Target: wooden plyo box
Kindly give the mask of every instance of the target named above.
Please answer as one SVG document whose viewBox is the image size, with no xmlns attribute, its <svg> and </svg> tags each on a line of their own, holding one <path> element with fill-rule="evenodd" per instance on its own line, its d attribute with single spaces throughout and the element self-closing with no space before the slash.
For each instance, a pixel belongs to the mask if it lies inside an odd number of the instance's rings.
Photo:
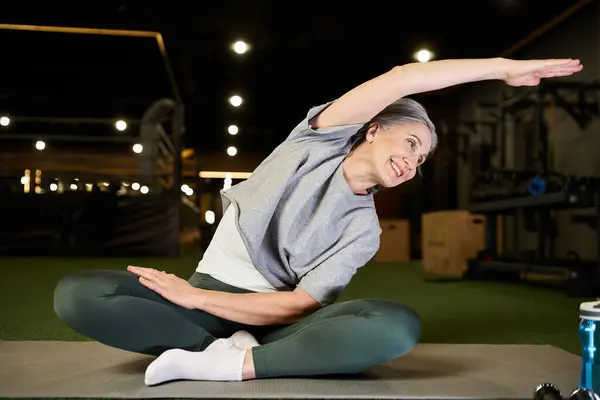
<svg viewBox="0 0 600 400">
<path fill-rule="evenodd" d="M 431 276 L 454 278 L 462 277 L 467 268 L 467 260 L 475 257 L 477 253 L 485 248 L 485 217 L 481 215 L 474 215 L 465 210 L 454 210 L 450 211 L 442 211 L 423 214 L 422 219 L 422 263 L 425 274 Z"/>
<path fill-rule="evenodd" d="M 408 220 L 400 219 L 380 219 L 380 226 L 382 230 L 380 240 L 380 247 L 374 258 L 375 262 L 396 262 L 400 263 L 410 261 L 410 225 Z"/>
</svg>

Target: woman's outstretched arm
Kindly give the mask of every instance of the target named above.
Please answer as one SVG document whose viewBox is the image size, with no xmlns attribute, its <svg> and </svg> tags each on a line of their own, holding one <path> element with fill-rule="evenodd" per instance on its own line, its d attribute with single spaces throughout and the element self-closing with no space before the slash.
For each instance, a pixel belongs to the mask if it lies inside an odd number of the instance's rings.
<svg viewBox="0 0 600 400">
<path fill-rule="evenodd" d="M 283 325 L 293 323 L 322 307 L 319 303 L 304 290 L 297 288 L 293 291 L 261 293 L 231 293 L 208 290 L 192 287 L 189 282 L 174 275 L 148 268 L 133 266 L 128 266 L 127 270 L 138 276 L 141 284 L 175 304 L 188 309 L 198 309 L 219 317 L 232 321 L 250 325 Z"/>
<path fill-rule="evenodd" d="M 566 76 L 582 70 L 579 60 L 563 59 L 533 60 L 520 61 L 501 58 L 490 58 L 488 59 L 471 59 L 443 60 L 424 63 L 413 63 L 396 67 L 385 73 L 358 86 L 342 96 L 311 121 L 311 127 L 316 128 L 363 123 L 370 120 L 388 105 L 400 98 L 419 93 L 433 91 L 465 83 L 488 80 L 502 80 L 513 86 L 533 86 L 539 84 L 539 79 Z"/>
</svg>

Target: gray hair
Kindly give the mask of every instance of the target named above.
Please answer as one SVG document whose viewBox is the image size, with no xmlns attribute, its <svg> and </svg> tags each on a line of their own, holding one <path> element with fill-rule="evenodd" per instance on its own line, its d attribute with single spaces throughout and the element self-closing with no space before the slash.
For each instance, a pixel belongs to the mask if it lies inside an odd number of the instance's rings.
<svg viewBox="0 0 600 400">
<path fill-rule="evenodd" d="M 385 130 L 390 130 L 393 126 L 405 123 L 414 122 L 422 123 L 427 127 L 431 134 L 431 147 L 428 153 L 432 153 L 438 145 L 438 136 L 436 132 L 435 126 L 429 117 L 424 107 L 416 101 L 408 98 L 401 98 L 392 103 L 385 108 L 378 114 L 362 126 L 352 139 L 352 150 L 366 140 L 366 133 L 369 127 L 374 123 L 378 123 Z"/>
<path fill-rule="evenodd" d="M 354 151 L 359 145 L 366 141 L 366 133 L 369 127 L 374 123 L 378 123 L 384 130 L 388 130 L 397 125 L 412 122 L 416 122 L 424 124 L 430 132 L 431 136 L 431 147 L 428 153 L 431 154 L 436 148 L 438 144 L 438 136 L 434 125 L 423 106 L 416 101 L 408 98 L 400 98 L 389 105 L 369 121 L 363 125 L 351 139 L 352 144 L 350 152 Z M 370 193 L 375 193 L 382 189 L 378 184 L 367 191 Z M 417 172 L 421 173 L 420 168 Z"/>
</svg>

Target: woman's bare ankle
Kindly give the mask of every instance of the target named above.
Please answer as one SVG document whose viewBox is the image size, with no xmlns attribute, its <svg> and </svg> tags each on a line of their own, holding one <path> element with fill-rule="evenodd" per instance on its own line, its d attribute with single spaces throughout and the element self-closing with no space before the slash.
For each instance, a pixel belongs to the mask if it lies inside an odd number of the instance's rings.
<svg viewBox="0 0 600 400">
<path fill-rule="evenodd" d="M 255 379 L 256 377 L 254 366 L 252 351 L 252 349 L 248 349 L 246 352 L 245 360 L 244 360 L 242 372 L 242 379 L 244 380 L 248 380 Z"/>
</svg>

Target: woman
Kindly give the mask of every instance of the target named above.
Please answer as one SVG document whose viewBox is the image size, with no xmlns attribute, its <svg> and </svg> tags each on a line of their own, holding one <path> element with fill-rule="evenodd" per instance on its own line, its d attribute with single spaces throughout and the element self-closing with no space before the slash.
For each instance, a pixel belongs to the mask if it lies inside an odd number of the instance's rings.
<svg viewBox="0 0 600 400">
<path fill-rule="evenodd" d="M 130 266 L 127 271 L 83 271 L 64 277 L 56 288 L 54 305 L 57 315 L 73 329 L 104 344 L 130 351 L 159 356 L 146 370 L 146 384 L 153 385 L 176 379 L 236 381 L 258 378 L 356 373 L 406 354 L 418 343 L 421 319 L 410 307 L 392 301 L 369 299 L 333 303 L 358 269 L 370 260 L 378 249 L 380 230 L 372 196 L 379 187 L 391 188 L 413 178 L 417 167 L 423 163 L 438 143 L 435 129 L 423 107 L 405 96 L 469 82 L 496 79 L 513 86 L 538 85 L 541 78 L 567 76 L 583 69 L 578 59 L 520 61 L 499 59 L 448 60 L 399 66 L 357 87 L 332 103 L 313 108 L 282 144 L 257 168 L 249 179 L 221 193 L 225 212 L 211 243 L 192 277 L 187 281 L 162 271 Z"/>
</svg>

